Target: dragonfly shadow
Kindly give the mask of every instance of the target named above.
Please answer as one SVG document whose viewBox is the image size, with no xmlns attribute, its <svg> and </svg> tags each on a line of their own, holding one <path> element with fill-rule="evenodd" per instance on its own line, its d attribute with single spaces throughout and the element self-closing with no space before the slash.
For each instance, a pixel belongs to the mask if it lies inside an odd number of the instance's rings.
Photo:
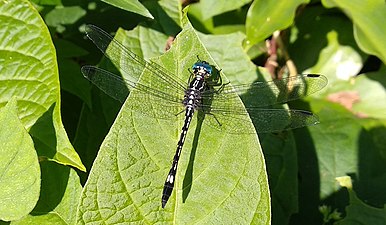
<svg viewBox="0 0 386 225">
<path fill-rule="evenodd" d="M 202 111 L 198 111 L 197 119 L 197 123 L 194 135 L 191 152 L 188 165 L 186 169 L 186 170 L 183 181 L 183 190 L 182 194 L 183 202 L 186 200 L 190 192 L 192 184 L 193 174 L 193 169 L 194 161 L 196 153 L 200 135 L 202 127 L 204 121 L 205 115 Z"/>
</svg>

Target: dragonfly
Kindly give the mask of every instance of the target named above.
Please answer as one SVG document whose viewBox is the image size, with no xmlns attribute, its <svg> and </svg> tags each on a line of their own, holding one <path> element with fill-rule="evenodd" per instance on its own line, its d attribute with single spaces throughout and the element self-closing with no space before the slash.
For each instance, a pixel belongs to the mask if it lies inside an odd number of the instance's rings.
<svg viewBox="0 0 386 225">
<path fill-rule="evenodd" d="M 136 90 L 138 98 L 131 107 L 153 117 L 166 118 L 175 118 L 184 111 L 184 120 L 171 167 L 165 181 L 161 201 L 162 208 L 164 208 L 173 190 L 177 172 L 178 163 L 184 144 L 187 133 L 194 114 L 197 111 L 206 116 L 204 120 L 208 125 L 233 133 L 243 133 L 247 118 L 251 118 L 254 123 L 255 132 L 261 133 L 276 132 L 317 124 L 319 122 L 317 116 L 308 111 L 292 109 L 261 108 L 265 106 L 286 102 L 300 98 L 320 90 L 327 84 L 327 79 L 324 75 L 312 74 L 300 74 L 266 82 L 255 82 L 244 84 L 232 85 L 228 82 L 223 82 L 219 70 L 208 62 L 200 59 L 189 68 L 190 76 L 188 81 L 183 80 L 158 64 L 152 61 L 143 59 L 130 50 L 106 32 L 94 25 L 86 25 L 85 29 L 87 37 L 109 58 L 121 73 L 129 74 L 129 77 L 123 77 L 98 67 L 86 65 L 81 68 L 83 75 L 105 93 L 121 102 L 125 101 L 130 91 Z M 259 96 L 259 100 L 246 102 L 239 104 L 239 96 Z M 149 76 L 141 75 L 144 70 L 148 71 Z M 133 69 L 133 65 L 140 67 L 141 71 Z M 153 105 L 160 106 L 158 111 L 154 109 Z"/>
</svg>

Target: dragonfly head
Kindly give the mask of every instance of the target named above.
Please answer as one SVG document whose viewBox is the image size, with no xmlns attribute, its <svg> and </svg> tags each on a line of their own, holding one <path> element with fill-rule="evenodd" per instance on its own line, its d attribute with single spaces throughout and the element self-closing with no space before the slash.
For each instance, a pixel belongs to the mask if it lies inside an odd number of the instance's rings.
<svg viewBox="0 0 386 225">
<path fill-rule="evenodd" d="M 193 72 L 195 73 L 199 73 L 203 74 L 205 78 L 208 78 L 212 73 L 212 68 L 208 62 L 204 61 L 197 61 L 192 67 Z"/>
</svg>

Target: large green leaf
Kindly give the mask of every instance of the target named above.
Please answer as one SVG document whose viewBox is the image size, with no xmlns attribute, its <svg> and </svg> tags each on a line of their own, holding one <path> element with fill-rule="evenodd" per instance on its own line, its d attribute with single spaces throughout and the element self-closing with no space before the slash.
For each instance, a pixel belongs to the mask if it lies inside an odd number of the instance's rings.
<svg viewBox="0 0 386 225">
<path fill-rule="evenodd" d="M 287 224 L 290 216 L 297 211 L 297 164 L 296 147 L 294 141 L 293 135 L 290 133 L 283 136 L 270 134 L 259 135 L 267 166 L 267 170 L 269 178 L 272 201 L 272 224 Z M 207 35 L 199 34 L 200 39 L 216 62 L 218 62 L 219 68 L 226 72 L 228 78 L 233 84 L 242 83 L 249 83 L 254 81 L 258 78 L 260 81 L 267 77 L 260 76 L 265 72 L 262 68 L 258 68 L 251 62 L 248 63 L 249 59 L 247 54 L 243 50 L 242 43 L 246 36 L 240 32 L 226 35 Z M 233 53 L 230 59 L 229 52 Z M 218 47 L 221 42 L 221 48 Z"/>
<path fill-rule="evenodd" d="M 351 18 L 354 26 L 354 36 L 360 48 L 367 53 L 375 55 L 381 59 L 386 64 L 386 44 L 384 40 L 386 39 L 386 26 L 385 22 L 386 18 L 386 5 L 384 1 L 380 0 L 363 1 L 359 0 L 353 1 L 349 1 L 323 0 L 322 2 L 324 6 L 329 7 L 338 7 L 344 11 L 347 16 Z"/>
<path fill-rule="evenodd" d="M 60 94 L 58 72 L 54 47 L 47 28 L 33 6 L 28 1 L 16 0 L 14 1 L 0 1 L 0 14 L 2 25 L 0 28 L 0 59 L 1 63 L 0 72 L 1 79 L 0 84 L 1 88 L 0 93 L 0 107 L 5 105 L 12 97 L 16 97 L 18 101 L 18 110 L 20 119 L 33 138 L 39 156 L 67 165 L 71 165 L 80 169 L 85 170 L 77 154 L 69 141 L 61 121 L 60 108 Z"/>
<path fill-rule="evenodd" d="M 161 209 L 161 200 L 162 188 L 167 175 L 176 146 L 183 120 L 182 114 L 171 120 L 158 119 L 147 116 L 131 108 L 138 103 L 138 93 L 133 91 L 124 105 L 118 117 L 102 145 L 84 190 L 78 216 L 78 223 L 82 224 L 98 222 L 109 224 L 139 221 L 150 224 L 157 222 L 163 222 L 173 224 L 196 223 L 204 224 L 213 223 L 228 223 L 233 222 L 247 224 L 268 224 L 270 220 L 269 194 L 264 162 L 256 134 L 233 134 L 218 130 L 207 125 L 205 118 L 201 124 L 195 117 L 191 124 L 181 158 L 174 191 L 165 209 Z M 187 80 L 190 74 L 188 70 L 197 59 L 197 55 L 213 64 L 213 60 L 205 49 L 193 28 L 188 23 L 176 39 L 171 50 L 156 61 L 181 79 Z M 245 130 L 252 129 L 252 123 L 245 123 Z M 148 79 L 149 73 L 145 71 L 141 79 Z M 154 104 L 155 110 L 160 112 L 164 109 Z M 225 120 L 223 126 L 228 125 Z M 236 104 L 242 104 L 238 100 Z"/>
<path fill-rule="evenodd" d="M 1 142 L 0 153 L 1 157 L 0 162 L 0 203 L 0 219 L 7 221 L 19 219 L 29 213 L 33 208 L 37 202 L 39 196 L 40 186 L 40 172 L 38 158 L 31 138 L 23 126 L 17 115 L 16 102 L 14 98 L 4 107 L 0 111 L 0 144 Z"/>
<path fill-rule="evenodd" d="M 297 7 L 301 4 L 308 3 L 310 0 L 283 1 L 278 0 L 274 1 L 255 0 L 252 4 L 248 12 L 246 23 L 246 32 L 248 41 L 247 45 L 251 46 L 257 43 L 262 41 L 266 38 L 270 36 L 274 31 L 284 29 L 290 26 L 293 22 L 295 14 Z"/>
</svg>

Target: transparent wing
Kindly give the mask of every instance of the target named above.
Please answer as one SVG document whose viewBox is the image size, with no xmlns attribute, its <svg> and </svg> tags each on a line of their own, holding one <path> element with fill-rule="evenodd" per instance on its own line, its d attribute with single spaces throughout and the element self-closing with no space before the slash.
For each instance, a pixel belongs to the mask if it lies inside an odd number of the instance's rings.
<svg viewBox="0 0 386 225">
<path fill-rule="evenodd" d="M 110 72 L 94 66 L 84 66 L 81 70 L 85 77 L 98 87 L 100 89 L 108 95 L 123 103 L 129 94 L 129 88 L 135 93 L 130 97 L 134 98 L 129 107 L 133 109 L 155 118 L 170 119 L 174 119 L 181 112 L 185 109 L 182 101 L 184 94 L 177 91 L 173 93 L 171 89 L 169 92 L 164 92 L 158 88 L 157 83 L 148 83 L 155 85 L 155 87 L 151 87 L 130 81 Z"/>
<path fill-rule="evenodd" d="M 182 104 L 184 94 L 183 90 L 176 89 L 172 89 L 168 84 L 162 83 L 157 82 L 150 79 L 146 79 L 147 75 L 144 75 L 143 79 L 148 80 L 146 85 L 139 83 L 133 82 L 115 74 L 100 68 L 92 66 L 83 66 L 81 70 L 84 76 L 100 89 L 108 95 L 121 102 L 124 102 L 127 97 L 129 93 L 129 88 L 134 89 L 142 92 L 142 96 L 151 95 L 157 98 L 157 101 L 161 101 L 172 102 Z M 140 101 L 145 102 L 146 97 Z"/>
<path fill-rule="evenodd" d="M 257 132 L 261 133 L 270 132 L 275 132 L 317 124 L 319 122 L 317 116 L 308 111 L 298 110 L 276 109 L 264 109 L 260 107 L 285 102 L 306 96 L 322 89 L 327 83 L 327 78 L 321 75 L 309 75 L 299 75 L 279 80 L 275 80 L 267 82 L 257 82 L 250 84 L 231 86 L 225 86 L 223 90 L 212 90 L 206 91 L 200 108 L 207 114 L 212 114 L 206 117 L 208 125 L 215 127 L 219 127 L 233 133 L 246 133 L 243 130 L 248 121 L 246 121 L 246 114 L 251 118 Z M 237 94 L 241 94 L 245 107 L 241 103 Z"/>
<path fill-rule="evenodd" d="M 266 82 L 256 82 L 248 84 L 234 85 L 227 85 L 223 86 L 222 90 L 213 90 L 213 89 L 205 91 L 202 96 L 205 98 L 212 98 L 213 107 L 226 105 L 230 98 L 234 98 L 238 96 L 242 97 L 244 103 L 246 107 L 259 107 L 287 102 L 307 96 L 320 90 L 327 85 L 328 81 L 326 77 L 322 75 L 312 74 L 297 74 L 299 75 L 287 77 L 279 80 L 274 80 Z"/>
<path fill-rule="evenodd" d="M 245 108 L 219 108 L 209 111 L 212 113 L 207 114 L 204 121 L 209 126 L 219 129 L 223 129 L 230 133 L 251 133 L 255 132 L 252 128 L 246 129 L 246 127 L 249 123 L 247 115 L 251 118 L 255 129 L 259 133 L 277 132 L 313 125 L 319 123 L 318 117 L 310 112 L 301 110 L 273 109 L 249 108 L 247 112 Z"/>
<path fill-rule="evenodd" d="M 137 83 L 142 71 L 146 69 L 152 72 L 152 77 L 147 80 L 153 80 L 153 83 L 161 83 L 157 85 L 162 87 L 166 86 L 171 87 L 174 89 L 178 89 L 182 91 L 186 88 L 186 82 L 180 80 L 174 76 L 170 76 L 168 71 L 161 66 L 153 62 L 149 62 L 143 59 L 138 56 L 133 52 L 128 49 L 121 43 L 116 40 L 110 35 L 101 29 L 93 25 L 86 25 L 85 29 L 87 36 L 113 63 L 117 68 L 120 71 L 131 76 L 129 82 Z M 136 64 L 142 66 L 143 69 L 141 71 L 135 70 L 132 64 Z"/>
</svg>

